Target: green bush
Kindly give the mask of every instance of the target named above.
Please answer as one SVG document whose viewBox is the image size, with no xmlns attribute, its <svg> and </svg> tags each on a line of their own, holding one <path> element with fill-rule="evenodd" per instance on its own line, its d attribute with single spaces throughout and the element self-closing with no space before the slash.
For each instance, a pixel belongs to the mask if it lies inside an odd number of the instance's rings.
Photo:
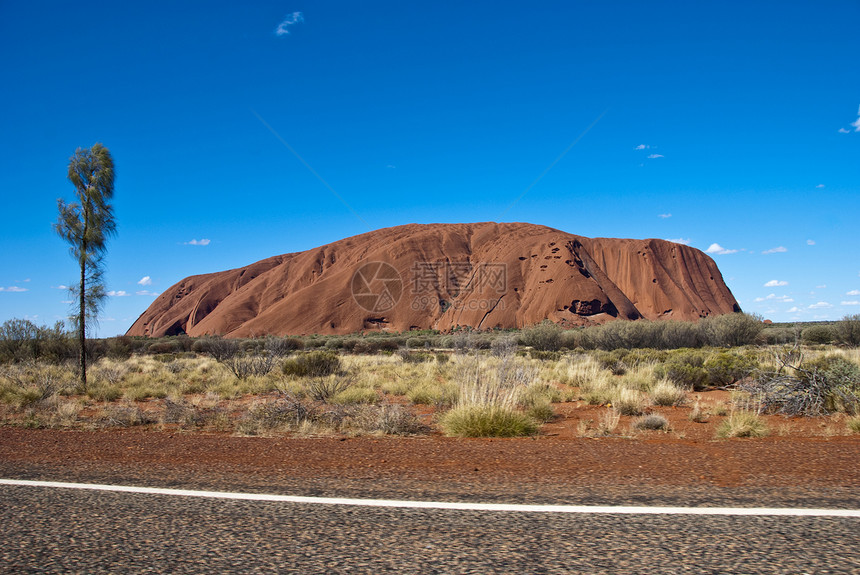
<svg viewBox="0 0 860 575">
<path fill-rule="evenodd" d="M 337 354 L 327 351 L 314 350 L 310 352 L 302 354 L 284 361 L 282 369 L 284 374 L 289 376 L 304 377 L 323 377 L 337 373 L 341 367 L 341 362 Z"/>
<path fill-rule="evenodd" d="M 860 346 L 860 313 L 853 315 L 847 315 L 840 321 L 836 325 L 834 329 L 837 340 L 844 345 L 855 346 Z"/>
<path fill-rule="evenodd" d="M 711 356 L 705 361 L 704 366 L 708 376 L 708 381 L 711 385 L 725 387 L 733 384 L 752 374 L 758 369 L 759 365 L 755 359 L 747 356 L 742 356 L 729 351 L 721 351 Z"/>
<path fill-rule="evenodd" d="M 732 412 L 718 427 L 716 433 L 717 438 L 733 438 L 731 437 L 745 438 L 762 437 L 768 435 L 769 431 L 765 422 L 758 414 L 752 411 L 743 410 Z"/>
<path fill-rule="evenodd" d="M 707 387 L 709 382 L 708 373 L 704 366 L 705 358 L 701 352 L 689 350 L 680 350 L 670 355 L 666 362 L 654 368 L 654 375 L 659 379 L 666 378 L 683 387 L 695 390 L 701 390 Z"/>
<path fill-rule="evenodd" d="M 557 351 L 560 349 L 562 340 L 562 328 L 549 320 L 545 320 L 541 323 L 525 329 L 521 333 L 520 338 L 522 343 L 535 349 L 541 351 Z"/>
<path fill-rule="evenodd" d="M 814 325 L 804 329 L 802 332 L 802 342 L 810 344 L 828 344 L 832 342 L 834 338 L 833 332 L 829 326 L 825 325 Z"/>
<path fill-rule="evenodd" d="M 761 317 L 753 314 L 735 313 L 716 316 L 710 316 L 700 321 L 699 326 L 704 344 L 716 347 L 734 347 L 755 344 L 764 327 Z"/>
<path fill-rule="evenodd" d="M 457 437 L 512 437 L 533 435 L 538 432 L 539 426 L 533 419 L 518 411 L 494 405 L 466 405 L 452 408 L 440 418 L 439 424 L 446 435 Z"/>
</svg>

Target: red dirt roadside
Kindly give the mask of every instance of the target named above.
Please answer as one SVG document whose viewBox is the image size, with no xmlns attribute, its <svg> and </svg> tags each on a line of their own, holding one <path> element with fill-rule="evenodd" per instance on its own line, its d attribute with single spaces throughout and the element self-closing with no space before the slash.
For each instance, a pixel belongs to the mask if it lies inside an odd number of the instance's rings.
<svg viewBox="0 0 860 575">
<path fill-rule="evenodd" d="M 666 436 L 659 439 L 574 438 L 501 439 L 401 438 L 345 438 L 241 437 L 223 434 L 190 434 L 135 430 L 65 431 L 4 427 L 0 429 L 0 477 L 98 481 L 133 481 L 158 485 L 238 486 L 258 490 L 314 485 L 328 494 L 334 482 L 354 493 L 357 485 L 373 497 L 387 494 L 386 488 L 406 497 L 411 489 L 445 486 L 449 491 L 494 490 L 499 493 L 538 492 L 546 486 L 555 486 L 555 492 L 592 492 L 596 490 L 684 490 L 703 492 L 725 488 L 753 492 L 765 486 L 772 492 L 797 493 L 808 491 L 836 493 L 860 503 L 860 437 L 771 438 L 710 441 L 683 440 Z"/>
</svg>

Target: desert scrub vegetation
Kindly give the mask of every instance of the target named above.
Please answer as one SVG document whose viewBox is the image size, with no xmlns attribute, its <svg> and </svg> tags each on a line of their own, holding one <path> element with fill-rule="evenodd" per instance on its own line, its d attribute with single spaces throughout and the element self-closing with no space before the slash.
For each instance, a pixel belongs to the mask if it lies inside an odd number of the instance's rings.
<svg viewBox="0 0 860 575">
<path fill-rule="evenodd" d="M 766 412 L 777 413 L 790 416 L 796 415 L 817 416 L 835 412 L 842 412 L 852 415 L 860 414 L 860 365 L 838 353 L 823 355 L 805 361 L 803 351 L 797 347 L 781 349 L 774 353 L 776 370 L 764 373 L 741 388 L 759 401 Z"/>
<path fill-rule="evenodd" d="M 769 434 L 769 430 L 765 422 L 756 410 L 746 409 L 743 409 L 730 412 L 726 419 L 721 422 L 717 428 L 716 433 L 716 437 L 721 438 L 748 438 L 763 437 Z"/>
<path fill-rule="evenodd" d="M 537 369 L 522 358 L 511 355 L 491 357 L 472 354 L 458 357 L 454 365 L 456 382 L 459 389 L 458 402 L 439 418 L 439 424 L 446 435 L 461 437 L 512 437 L 535 434 L 539 429 L 539 423 L 524 411 L 530 407 L 523 404 L 524 393 L 537 377 Z M 534 391 L 528 401 L 535 407 Z"/>
</svg>

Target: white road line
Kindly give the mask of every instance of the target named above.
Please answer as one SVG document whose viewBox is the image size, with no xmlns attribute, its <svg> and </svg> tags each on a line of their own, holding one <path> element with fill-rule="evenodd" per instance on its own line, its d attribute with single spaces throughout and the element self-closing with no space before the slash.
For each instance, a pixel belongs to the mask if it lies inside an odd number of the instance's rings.
<svg viewBox="0 0 860 575">
<path fill-rule="evenodd" d="M 540 513 L 618 514 L 670 515 L 766 516 L 819 517 L 847 517 L 860 518 L 860 509 L 762 508 L 726 507 L 593 506 L 450 502 L 314 497 L 268 494 L 204 491 L 115 485 L 0 479 L 0 485 L 88 490 L 221 499 L 291 503 L 425 509 L 476 511 L 496 511 Z"/>
</svg>

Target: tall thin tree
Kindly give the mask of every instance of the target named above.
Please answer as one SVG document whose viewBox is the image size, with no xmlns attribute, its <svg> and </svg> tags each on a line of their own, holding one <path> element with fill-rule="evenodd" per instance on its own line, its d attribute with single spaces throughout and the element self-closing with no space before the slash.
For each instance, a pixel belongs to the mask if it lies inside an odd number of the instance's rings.
<svg viewBox="0 0 860 575">
<path fill-rule="evenodd" d="M 109 201 L 113 198 L 115 177 L 113 160 L 108 149 L 99 142 L 89 149 L 78 148 L 69 161 L 68 178 L 74 186 L 78 201 L 68 205 L 63 199 L 58 199 L 59 217 L 54 226 L 56 233 L 70 245 L 70 253 L 80 267 L 80 279 L 77 286 L 71 288 L 76 300 L 76 309 L 72 316 L 77 332 L 80 349 L 80 380 L 83 387 L 87 386 L 87 354 L 86 345 L 87 323 L 94 324 L 107 296 L 103 279 L 107 239 L 115 234 L 116 228 L 112 207 Z"/>
</svg>

